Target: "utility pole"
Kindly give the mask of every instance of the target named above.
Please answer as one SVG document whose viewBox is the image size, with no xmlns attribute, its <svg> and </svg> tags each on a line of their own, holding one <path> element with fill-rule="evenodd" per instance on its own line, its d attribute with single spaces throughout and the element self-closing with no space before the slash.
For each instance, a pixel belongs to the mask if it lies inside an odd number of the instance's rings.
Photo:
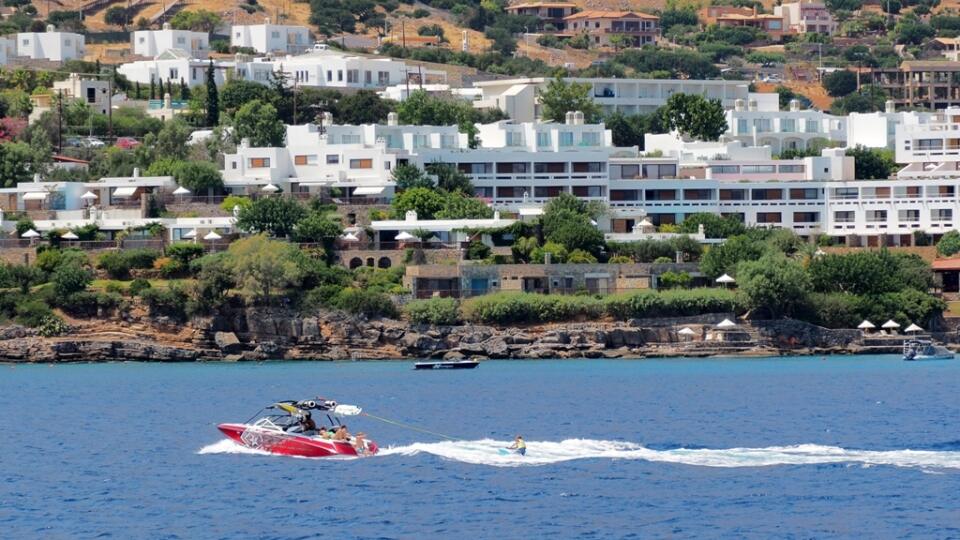
<svg viewBox="0 0 960 540">
<path fill-rule="evenodd" d="M 405 29 L 405 21 L 401 21 L 402 42 L 402 47 L 404 51 L 405 52 L 406 52 L 406 48 Z"/>
<path fill-rule="evenodd" d="M 114 65 L 112 74 L 108 75 L 108 87 L 107 106 L 108 128 L 108 140 L 112 141 L 114 136 L 112 118 L 112 103 L 113 85 L 113 81 L 115 74 L 116 68 Z"/>
<path fill-rule="evenodd" d="M 297 104 L 298 82 L 298 77 L 295 78 L 293 89 L 293 124 L 297 126 Z"/>
<path fill-rule="evenodd" d="M 62 116 L 63 112 L 62 103 L 63 92 L 61 88 L 58 92 L 58 154 L 63 154 L 62 137 Z"/>
</svg>

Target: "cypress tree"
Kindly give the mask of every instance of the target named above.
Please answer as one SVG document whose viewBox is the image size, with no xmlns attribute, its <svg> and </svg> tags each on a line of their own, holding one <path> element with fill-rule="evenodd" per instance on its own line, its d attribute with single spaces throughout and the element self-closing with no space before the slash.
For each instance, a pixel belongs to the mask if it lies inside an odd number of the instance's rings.
<svg viewBox="0 0 960 540">
<path fill-rule="evenodd" d="M 139 82 L 138 80 L 135 84 L 135 99 L 140 99 L 141 97 L 141 87 Z"/>
<path fill-rule="evenodd" d="M 156 99 L 155 95 L 156 93 L 155 84 L 155 80 L 153 76 L 151 76 L 150 85 L 150 97 L 148 97 L 152 100 Z"/>
<path fill-rule="evenodd" d="M 219 104 L 218 93 L 215 79 L 213 61 L 211 60 L 208 67 L 206 76 L 207 98 L 207 106 L 206 125 L 209 127 L 217 126 L 219 119 Z"/>
<path fill-rule="evenodd" d="M 180 99 L 185 100 L 189 99 L 190 95 L 189 87 L 187 86 L 183 77 L 181 77 L 180 82 Z"/>
<path fill-rule="evenodd" d="M 172 100 L 173 95 L 172 84 L 172 79 L 168 78 L 167 84 L 167 88 L 166 93 L 170 95 Z"/>
</svg>

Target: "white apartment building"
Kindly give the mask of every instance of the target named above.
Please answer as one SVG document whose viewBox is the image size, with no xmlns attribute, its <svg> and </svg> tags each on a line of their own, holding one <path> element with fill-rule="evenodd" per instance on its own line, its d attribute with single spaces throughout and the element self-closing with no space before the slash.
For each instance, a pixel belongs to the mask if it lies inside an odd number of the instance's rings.
<svg viewBox="0 0 960 540">
<path fill-rule="evenodd" d="M 48 25 L 46 31 L 42 33 L 33 32 L 27 33 L 18 33 L 16 38 L 17 44 L 17 55 L 37 59 L 45 59 L 53 61 L 62 61 L 74 59 L 83 59 L 85 52 L 85 37 L 80 34 L 56 31 L 54 25 Z"/>
<path fill-rule="evenodd" d="M 737 99 L 752 100 L 760 111 L 779 109 L 778 95 L 774 93 L 766 94 L 750 93 L 746 81 L 705 80 L 586 78 L 565 78 L 566 82 L 589 83 L 594 101 L 601 105 L 605 114 L 617 111 L 628 114 L 648 113 L 665 104 L 668 98 L 675 93 L 699 94 L 709 99 L 718 99 L 727 108 L 733 108 Z M 517 122 L 533 122 L 542 115 L 536 97 L 537 89 L 544 90 L 551 79 L 540 77 L 477 82 L 473 85 L 481 91 L 481 97 L 473 102 L 476 108 L 499 108 Z"/>
<path fill-rule="evenodd" d="M 796 33 L 818 33 L 832 36 L 838 29 L 838 24 L 824 3 L 814 0 L 800 0 L 799 2 L 787 3 L 774 7 L 774 15 L 782 16 L 784 21 L 783 26 L 785 31 Z"/>
<path fill-rule="evenodd" d="M 189 87 L 206 83 L 206 72 L 211 62 L 192 58 L 185 51 L 174 49 L 168 49 L 152 60 L 144 60 L 126 63 L 119 66 L 116 70 L 130 81 L 148 85 L 151 80 L 158 84 L 169 80 L 178 85 L 181 78 Z M 222 85 L 226 79 L 226 72 L 233 67 L 233 63 L 214 61 L 216 85 Z"/>
<path fill-rule="evenodd" d="M 737 140 L 752 146 L 769 146 L 775 155 L 789 149 L 804 151 L 813 140 L 824 142 L 845 142 L 847 135 L 847 118 L 815 110 L 802 110 L 798 100 L 791 100 L 788 111 L 761 111 L 752 103 L 737 100 L 733 109 L 727 112 L 728 131 L 725 135 L 728 139 Z"/>
<path fill-rule="evenodd" d="M 173 30 L 169 23 L 164 23 L 162 30 L 149 30 L 135 31 L 131 33 L 131 51 L 136 55 L 147 57 L 155 57 L 170 49 L 178 49 L 186 52 L 193 58 L 206 59 L 210 52 L 209 37 L 208 33 L 185 30 Z"/>
<path fill-rule="evenodd" d="M 273 73 L 279 71 L 285 73 L 289 81 L 299 86 L 365 89 L 380 89 L 407 82 L 408 76 L 412 79 L 410 83 L 410 91 L 418 89 L 421 76 L 432 84 L 446 81 L 446 73 L 442 71 L 415 68 L 395 59 L 352 55 L 330 50 L 316 50 L 301 55 L 291 56 L 257 58 L 253 59 L 238 55 L 235 65 L 235 77 L 266 84 L 273 78 Z"/>
<path fill-rule="evenodd" d="M 770 160 L 773 154 L 770 146 L 746 146 L 743 142 L 726 140 L 714 141 L 693 141 L 685 140 L 677 131 L 664 134 L 645 134 L 644 139 L 645 154 L 659 154 L 677 159 L 682 167 L 698 167 L 711 160 L 736 160 L 740 161 L 759 160 Z"/>
<path fill-rule="evenodd" d="M 937 113 L 909 111 L 896 112 L 894 102 L 887 100 L 885 112 L 861 113 L 852 113 L 846 117 L 847 130 L 846 143 L 848 147 L 864 146 L 870 148 L 894 148 L 897 130 L 899 126 L 910 126 L 926 124 L 937 117 Z"/>
<path fill-rule="evenodd" d="M 286 54 L 297 54 L 303 52 L 311 46 L 310 33 L 308 28 L 302 26 L 269 24 L 271 19 L 267 18 L 264 24 L 256 25 L 235 25 L 230 28 L 231 46 L 236 47 L 249 47 L 260 53 L 271 53 L 278 52 Z"/>
</svg>

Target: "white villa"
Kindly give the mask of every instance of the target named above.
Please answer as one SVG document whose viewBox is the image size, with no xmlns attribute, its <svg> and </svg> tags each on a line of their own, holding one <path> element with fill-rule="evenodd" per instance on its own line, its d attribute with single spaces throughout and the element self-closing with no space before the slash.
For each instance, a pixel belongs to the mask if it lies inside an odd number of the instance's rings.
<svg viewBox="0 0 960 540">
<path fill-rule="evenodd" d="M 44 59 L 54 61 L 62 61 L 76 59 L 83 59 L 85 52 L 85 37 L 81 34 L 66 32 L 58 32 L 53 25 L 48 25 L 45 32 L 18 33 L 16 37 L 17 49 L 17 55 L 34 59 Z"/>
<path fill-rule="evenodd" d="M 198 32 L 186 30 L 173 30 L 169 23 L 164 23 L 162 30 L 147 30 L 135 31 L 131 33 L 131 51 L 137 55 L 147 57 L 155 57 L 170 49 L 178 49 L 187 53 L 191 58 L 206 59 L 210 51 L 209 36 L 206 32 Z"/>
<path fill-rule="evenodd" d="M 279 52 L 285 54 L 297 54 L 303 52 L 312 45 L 308 28 L 302 26 L 269 24 L 271 19 L 267 18 L 263 24 L 255 25 L 233 25 L 230 30 L 231 46 L 252 48 L 257 52 L 265 54 Z"/>
</svg>

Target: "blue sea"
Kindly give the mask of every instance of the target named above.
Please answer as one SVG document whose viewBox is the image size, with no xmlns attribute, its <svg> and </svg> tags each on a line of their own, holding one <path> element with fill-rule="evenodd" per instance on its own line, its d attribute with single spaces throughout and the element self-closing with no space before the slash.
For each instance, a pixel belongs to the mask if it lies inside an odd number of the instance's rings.
<svg viewBox="0 0 960 540">
<path fill-rule="evenodd" d="M 0 445 L 0 537 L 7 538 L 644 538 L 892 538 L 960 538 L 960 361 L 906 363 L 893 356 L 691 360 L 486 361 L 475 371 L 415 372 L 410 362 L 296 362 L 245 364 L 200 364 L 0 365 L 0 409 L 5 427 Z M 348 460 L 289 458 L 252 453 L 222 438 L 216 424 L 242 421 L 273 400 L 312 398 L 319 395 L 363 407 L 370 414 L 458 439 L 452 440 L 362 416 L 350 420 L 350 430 L 363 430 L 384 448 L 379 456 Z M 497 452 L 518 433 L 529 442 L 526 458 Z"/>
</svg>

